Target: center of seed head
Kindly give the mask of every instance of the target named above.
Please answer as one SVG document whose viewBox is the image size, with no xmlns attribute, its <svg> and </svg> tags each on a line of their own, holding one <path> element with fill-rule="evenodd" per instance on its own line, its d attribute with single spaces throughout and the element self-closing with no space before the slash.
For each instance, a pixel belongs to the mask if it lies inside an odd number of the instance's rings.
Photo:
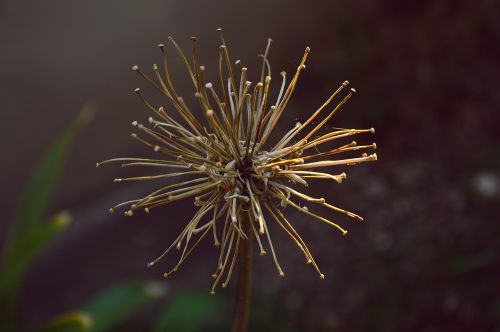
<svg viewBox="0 0 500 332">
<path fill-rule="evenodd" d="M 240 165 L 236 165 L 236 169 L 239 174 L 240 177 L 244 180 L 248 179 L 250 182 L 251 178 L 251 174 L 254 173 L 253 164 L 252 160 L 246 156 L 242 158 L 241 163 L 238 164 Z"/>
</svg>

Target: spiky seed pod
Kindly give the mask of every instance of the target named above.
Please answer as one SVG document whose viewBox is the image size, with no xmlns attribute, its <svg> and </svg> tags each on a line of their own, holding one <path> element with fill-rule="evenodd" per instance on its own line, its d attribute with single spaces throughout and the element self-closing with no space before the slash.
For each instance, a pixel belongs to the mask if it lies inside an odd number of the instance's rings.
<svg viewBox="0 0 500 332">
<path fill-rule="evenodd" d="M 154 180 L 162 183 L 158 189 L 143 197 L 115 205 L 110 211 L 125 207 L 125 216 L 131 216 L 139 209 L 149 212 L 153 208 L 181 199 L 192 198 L 198 210 L 181 233 L 163 253 L 147 265 L 151 267 L 176 247 L 181 253 L 178 262 L 166 276 L 177 270 L 204 237 L 211 233 L 219 254 L 212 291 L 221 283 L 226 286 L 231 276 L 241 241 L 257 241 L 261 256 L 270 251 L 279 275 L 284 277 L 269 231 L 268 223 L 272 221 L 282 228 L 303 253 L 307 263 L 312 265 L 322 279 L 324 277 L 307 246 L 293 225 L 284 215 L 283 208 L 289 206 L 333 227 L 345 235 L 347 231 L 329 219 L 312 212 L 298 201 L 314 203 L 361 221 L 362 217 L 330 204 L 323 198 L 315 198 L 299 191 L 295 185 L 307 186 L 310 178 L 341 183 L 347 174 L 331 174 L 317 170 L 325 167 L 356 164 L 377 159 L 376 153 L 341 159 L 329 159 L 333 156 L 359 150 L 376 149 L 376 144 L 359 145 L 355 142 L 318 151 L 324 144 L 356 134 L 373 133 L 375 129 L 338 129 L 325 133 L 321 130 L 330 119 L 354 94 L 356 90 L 347 88 L 349 82 L 344 81 L 319 108 L 302 123 L 298 123 L 273 144 L 268 144 L 268 139 L 289 102 L 310 51 L 307 47 L 295 73 L 287 85 L 285 72 L 281 72 L 280 90 L 275 100 L 270 98 L 271 70 L 268 58 L 271 42 L 269 38 L 264 54 L 258 56 L 263 60 L 259 81 L 255 84 L 247 80 L 247 68 L 243 67 L 240 60 L 235 61 L 240 73 L 238 81 L 221 29 L 217 29 L 220 39 L 218 77 L 217 85 L 204 81 L 205 67 L 198 64 L 196 54 L 196 38 L 192 38 L 192 59 L 188 58 L 172 37 L 167 38 L 182 61 L 195 89 L 194 96 L 200 107 L 195 111 L 190 109 L 176 90 L 172 81 L 165 45 L 159 44 L 164 68 L 153 65 L 154 79 L 145 74 L 137 65 L 132 68 L 147 82 L 165 97 L 169 105 L 168 109 L 152 105 L 138 88 L 134 91 L 151 115 L 146 126 L 136 121 L 131 123 L 141 134 L 132 133 L 132 137 L 159 154 L 158 159 L 140 158 L 115 158 L 100 162 L 97 166 L 112 162 L 121 162 L 123 167 L 142 166 L 160 170 L 159 174 L 115 179 L 115 182 Z M 243 232 L 242 220 L 247 214 L 251 224 L 251 234 Z M 180 179 L 172 183 L 169 178 Z"/>
</svg>

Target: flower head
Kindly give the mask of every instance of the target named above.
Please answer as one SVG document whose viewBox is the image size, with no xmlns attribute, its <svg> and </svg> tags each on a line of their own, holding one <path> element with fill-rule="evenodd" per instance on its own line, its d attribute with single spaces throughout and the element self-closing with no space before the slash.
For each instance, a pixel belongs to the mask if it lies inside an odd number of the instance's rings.
<svg viewBox="0 0 500 332">
<path fill-rule="evenodd" d="M 270 135 L 284 112 L 303 69 L 310 49 L 306 48 L 296 71 L 287 86 L 286 72 L 281 72 L 280 92 L 272 99 L 270 95 L 271 71 L 268 57 L 271 42 L 269 38 L 264 54 L 258 56 L 262 59 L 259 82 L 253 83 L 247 80 L 247 69 L 239 60 L 232 62 L 221 29 L 217 83 L 205 82 L 205 67 L 198 64 L 195 45 L 197 39 L 192 37 L 192 58 L 188 58 L 172 37 L 168 38 L 184 65 L 194 88 L 194 96 L 199 106 L 196 110 L 189 107 L 175 88 L 172 80 L 165 45 L 159 45 L 163 61 L 162 68 L 153 64 L 154 78 L 148 77 L 137 65 L 132 68 L 167 100 L 168 107 L 152 105 L 138 88 L 136 93 L 151 115 L 146 126 L 134 120 L 132 124 L 141 134 L 133 133 L 131 137 L 158 153 L 158 158 L 117 158 L 99 162 L 97 166 L 111 162 L 121 162 L 123 167 L 132 166 L 150 167 L 156 174 L 127 178 L 117 178 L 115 182 L 154 180 L 161 184 L 158 189 L 145 196 L 116 205 L 110 211 L 125 207 L 125 215 L 132 216 L 137 209 L 146 211 L 185 198 L 193 199 L 197 210 L 182 232 L 160 256 L 149 263 L 151 267 L 175 247 L 181 251 L 177 264 L 165 276 L 177 270 L 203 238 L 210 234 L 219 250 L 219 255 L 212 292 L 218 284 L 227 285 L 235 263 L 240 242 L 256 240 L 262 256 L 270 251 L 280 276 L 284 276 L 269 233 L 269 223 L 275 223 L 286 232 L 320 276 L 324 278 L 310 251 L 293 225 L 284 215 L 283 210 L 288 206 L 331 226 L 345 235 L 348 231 L 327 218 L 310 211 L 302 202 L 308 202 L 322 206 L 325 210 L 343 213 L 357 220 L 363 220 L 360 216 L 332 205 L 323 198 L 312 197 L 300 191 L 300 187 L 308 186 L 309 179 L 319 179 L 341 183 L 347 174 L 331 174 L 324 171 L 326 167 L 356 164 L 377 159 L 376 154 L 345 158 L 337 157 L 346 153 L 377 148 L 375 144 L 359 145 L 354 141 L 333 148 L 329 145 L 339 139 L 362 133 L 373 133 L 374 129 L 336 129 L 330 132 L 323 132 L 326 123 L 356 92 L 348 87 L 347 81 L 337 88 L 325 102 L 302 123 L 298 122 L 276 142 L 270 143 Z M 243 224 L 245 220 L 251 224 L 245 228 Z"/>
</svg>

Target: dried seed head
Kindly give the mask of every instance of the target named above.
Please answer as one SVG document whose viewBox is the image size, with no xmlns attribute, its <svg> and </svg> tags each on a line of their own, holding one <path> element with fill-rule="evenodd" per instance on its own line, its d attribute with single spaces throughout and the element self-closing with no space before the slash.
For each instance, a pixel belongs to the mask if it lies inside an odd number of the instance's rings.
<svg viewBox="0 0 500 332">
<path fill-rule="evenodd" d="M 126 206 L 125 216 L 132 216 L 136 210 L 143 209 L 147 214 L 152 209 L 180 199 L 192 198 L 198 209 L 183 231 L 165 251 L 147 266 L 152 266 L 176 247 L 181 253 L 178 261 L 165 277 L 176 271 L 205 236 L 212 234 L 219 254 L 212 292 L 219 283 L 224 287 L 228 285 L 237 256 L 238 248 L 242 240 L 254 240 L 258 243 L 261 257 L 269 250 L 280 277 L 285 275 L 279 263 L 269 231 L 269 223 L 274 223 L 285 232 L 305 256 L 306 263 L 312 265 L 322 280 L 325 276 L 320 270 L 306 244 L 282 211 L 289 206 L 338 230 L 344 236 L 348 231 L 305 206 L 305 201 L 362 221 L 362 217 L 332 205 L 323 198 L 315 198 L 299 191 L 296 185 L 307 187 L 311 178 L 340 183 L 346 178 L 346 173 L 332 174 L 317 169 L 352 165 L 377 160 L 377 155 L 364 153 L 352 156 L 357 150 L 376 149 L 376 144 L 358 146 L 355 141 L 335 147 L 328 146 L 336 141 L 358 134 L 374 133 L 374 129 L 337 129 L 325 133 L 327 121 L 357 92 L 354 88 L 346 89 L 350 82 L 344 81 L 319 108 L 303 121 L 298 122 L 276 142 L 271 144 L 268 140 L 290 100 L 311 48 L 306 48 L 296 71 L 286 86 L 286 72 L 281 72 L 280 90 L 274 100 L 270 101 L 272 76 L 268 59 L 271 42 L 269 38 L 264 54 L 258 55 L 262 62 L 259 80 L 251 90 L 252 83 L 247 80 L 247 68 L 238 60 L 232 63 L 221 29 L 217 29 L 220 39 L 219 79 L 216 83 L 204 82 L 205 68 L 197 63 L 194 36 L 192 57 L 187 56 L 171 36 L 167 38 L 184 66 L 195 90 L 194 95 L 199 105 L 202 117 L 196 117 L 200 110 L 192 110 L 178 93 L 172 81 L 165 44 L 158 44 L 163 60 L 162 70 L 154 63 L 152 79 L 136 65 L 131 68 L 164 97 L 171 107 L 156 106 L 146 99 L 139 88 L 134 90 L 149 114 L 147 127 L 134 120 L 131 125 L 141 131 L 141 136 L 134 133 L 130 136 L 160 155 L 157 159 L 139 158 L 116 158 L 97 163 L 96 167 L 111 162 L 121 162 L 123 167 L 133 166 L 146 167 L 156 170 L 155 174 L 128 178 L 116 178 L 115 182 L 161 180 L 163 184 L 158 189 L 143 197 L 116 205 L 110 211 Z M 250 233 L 242 231 L 245 220 L 249 220 Z M 240 77 L 235 76 L 232 64 L 239 66 Z M 339 154 L 350 155 L 345 158 L 330 159 Z M 241 218 L 248 213 L 249 218 Z M 337 99 L 337 104 L 330 106 Z"/>
</svg>

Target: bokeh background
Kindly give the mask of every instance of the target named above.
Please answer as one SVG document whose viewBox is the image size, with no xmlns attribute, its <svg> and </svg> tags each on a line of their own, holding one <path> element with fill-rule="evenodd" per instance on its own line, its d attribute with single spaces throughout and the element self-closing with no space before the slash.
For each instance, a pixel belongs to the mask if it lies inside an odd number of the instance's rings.
<svg viewBox="0 0 500 332">
<path fill-rule="evenodd" d="M 258 68 L 257 54 L 262 52 L 268 37 L 274 38 L 270 58 L 274 71 L 293 72 L 306 46 L 312 50 L 297 90 L 278 129 L 288 130 L 296 118 L 309 114 L 346 78 L 359 92 L 334 119 L 333 126 L 352 128 L 376 127 L 376 135 L 363 137 L 366 143 L 377 142 L 379 161 L 347 169 L 348 179 L 341 185 L 314 184 L 312 190 L 320 190 L 339 206 L 362 214 L 367 222 L 360 224 L 339 215 L 336 220 L 351 231 L 344 237 L 322 224 L 311 222 L 289 211 L 327 277 L 320 281 L 291 242 L 275 226 L 274 239 L 287 278 L 279 279 L 270 257 L 255 259 L 251 331 L 500 331 L 500 209 L 500 2 L 491 0 L 465 1 L 176 1 L 0 1 L 0 103 L 2 126 L 0 177 L 2 182 L 0 239 L 5 245 L 7 230 L 19 212 L 31 209 L 31 204 L 18 205 L 36 165 L 50 145 L 84 107 L 96 109 L 93 119 L 80 130 L 71 146 L 44 218 L 67 209 L 73 220 L 34 259 L 21 280 L 15 316 L 20 331 L 32 331 L 62 313 L 78 309 L 105 290 L 128 280 L 152 280 L 160 296 L 138 307 L 117 322 L 111 331 L 149 331 L 165 305 L 183 294 L 208 294 L 216 255 L 208 240 L 179 272 L 166 280 L 160 276 L 174 264 L 174 255 L 149 270 L 145 264 L 171 242 L 194 211 L 192 201 L 176 203 L 147 215 L 137 214 L 132 218 L 106 212 L 111 205 L 148 192 L 155 184 L 115 185 L 111 179 L 127 174 L 118 167 L 95 168 L 95 162 L 112 157 L 150 154 L 129 137 L 132 120 L 145 121 L 149 116 L 131 90 L 146 84 L 129 69 L 136 63 L 144 69 L 161 60 L 156 45 L 171 35 L 188 50 L 191 36 L 198 36 L 199 58 L 209 71 L 216 68 L 218 47 L 215 29 L 223 26 L 232 57 L 241 59 L 252 71 Z M 207 304 L 215 308 L 196 329 L 203 331 L 226 330 L 230 320 L 233 285 L 221 291 Z M 190 93 L 179 59 L 171 59 L 181 92 Z M 189 313 L 193 305 L 188 300 L 185 310 Z"/>
</svg>

